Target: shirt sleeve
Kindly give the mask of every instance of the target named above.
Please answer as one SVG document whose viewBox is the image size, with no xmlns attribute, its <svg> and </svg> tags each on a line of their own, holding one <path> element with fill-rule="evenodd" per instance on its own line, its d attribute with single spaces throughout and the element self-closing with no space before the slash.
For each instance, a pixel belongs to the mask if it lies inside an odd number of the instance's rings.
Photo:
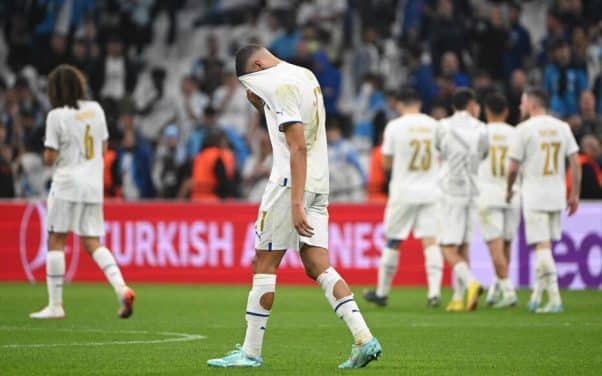
<svg viewBox="0 0 602 376">
<path fill-rule="evenodd" d="M 47 116 L 46 123 L 45 138 L 44 143 L 44 147 L 56 150 L 59 150 L 60 136 L 60 121 L 56 113 L 52 111 L 50 111 Z"/>
<path fill-rule="evenodd" d="M 566 156 L 569 156 L 578 152 L 579 150 L 576 140 L 567 123 L 563 128 L 564 128 L 565 140 L 567 146 L 566 147 Z"/>
<path fill-rule="evenodd" d="M 390 123 L 386 125 L 385 130 L 383 136 L 383 141 L 381 151 L 382 155 L 391 156 L 394 154 L 394 146 L 392 131 L 393 125 L 394 124 Z"/>
<path fill-rule="evenodd" d="M 524 138 L 524 134 L 523 127 L 518 125 L 512 141 L 508 155 L 509 158 L 515 160 L 519 162 L 523 162 L 525 155 L 525 147 L 526 141 Z"/>
<path fill-rule="evenodd" d="M 99 115 L 101 120 L 102 126 L 102 141 L 104 141 L 108 140 L 109 136 L 108 127 L 105 114 L 102 108 L 99 105 Z"/>
<path fill-rule="evenodd" d="M 489 152 L 489 132 L 485 124 L 481 125 L 478 149 L 479 149 L 479 154 L 482 160 L 486 158 Z"/>
<path fill-rule="evenodd" d="M 298 88 L 290 84 L 283 84 L 278 87 L 275 92 L 273 107 L 273 110 L 276 116 L 277 123 L 279 127 L 291 123 L 302 123 L 301 108 L 301 100 Z"/>
</svg>

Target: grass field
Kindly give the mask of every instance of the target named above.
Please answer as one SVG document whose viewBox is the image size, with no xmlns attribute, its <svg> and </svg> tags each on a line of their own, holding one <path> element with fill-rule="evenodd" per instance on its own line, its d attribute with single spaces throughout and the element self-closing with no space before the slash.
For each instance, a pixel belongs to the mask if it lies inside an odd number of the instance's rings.
<svg viewBox="0 0 602 376">
<path fill-rule="evenodd" d="M 206 360 L 224 353 L 242 341 L 244 330 L 243 310 L 247 292 L 247 287 L 135 285 L 138 296 L 135 315 L 129 320 L 116 319 L 116 303 L 111 289 L 107 285 L 85 284 L 68 285 L 65 290 L 66 320 L 35 322 L 27 318 L 28 312 L 41 308 L 46 301 L 45 285 L 0 284 L 0 375 L 85 375 L 221 375 L 225 374 L 300 375 L 328 375 L 340 373 L 335 367 L 349 355 L 351 339 L 343 323 L 332 312 L 318 288 L 279 287 L 273 313 L 266 335 L 263 368 L 252 370 L 224 370 L 207 368 Z M 424 291 L 420 289 L 395 289 L 387 309 L 378 309 L 360 301 L 360 305 L 373 332 L 384 346 L 384 357 L 362 370 L 345 371 L 370 375 L 463 374 L 556 374 L 561 375 L 600 374 L 602 367 L 602 293 L 598 291 L 563 292 L 566 313 L 545 317 L 529 314 L 524 307 L 526 292 L 520 294 L 521 306 L 510 310 L 500 311 L 484 308 L 474 313 L 448 314 L 441 309 L 435 311 L 424 308 Z"/>
</svg>

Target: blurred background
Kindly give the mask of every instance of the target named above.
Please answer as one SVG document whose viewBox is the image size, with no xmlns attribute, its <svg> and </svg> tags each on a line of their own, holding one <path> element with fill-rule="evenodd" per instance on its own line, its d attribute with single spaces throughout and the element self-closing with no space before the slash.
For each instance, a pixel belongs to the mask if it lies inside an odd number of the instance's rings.
<svg viewBox="0 0 602 376">
<path fill-rule="evenodd" d="M 263 44 L 281 59 L 310 68 L 321 83 L 326 108 L 331 178 L 331 200 L 346 202 L 384 201 L 388 179 L 380 167 L 380 140 L 386 122 L 397 116 L 394 93 L 403 85 L 415 86 L 422 99 L 423 111 L 439 119 L 450 114 L 450 95 L 456 87 L 473 87 L 481 98 L 493 89 L 504 92 L 511 105 L 509 124 L 519 123 L 519 98 L 526 85 L 540 85 L 550 93 L 552 113 L 568 121 L 580 145 L 584 177 L 582 198 L 602 198 L 602 20 L 602 0 L 477 1 L 473 0 L 205 0 L 9 0 L 0 2 L 0 197 L 45 198 L 53 172 L 41 162 L 46 113 L 50 109 L 45 90 L 47 74 L 60 63 L 70 63 L 87 74 L 91 98 L 100 102 L 105 110 L 110 133 L 110 152 L 105 155 L 105 197 L 127 200 L 160 199 L 216 201 L 228 198 L 259 202 L 271 168 L 271 150 L 264 121 L 247 102 L 245 92 L 234 74 L 234 54 L 239 47 L 250 42 Z"/>
</svg>

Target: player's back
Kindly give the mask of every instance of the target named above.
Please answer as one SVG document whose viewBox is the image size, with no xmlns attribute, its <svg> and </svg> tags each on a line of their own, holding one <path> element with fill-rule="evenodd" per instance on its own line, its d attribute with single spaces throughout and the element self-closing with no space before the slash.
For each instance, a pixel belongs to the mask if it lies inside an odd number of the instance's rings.
<svg viewBox="0 0 602 376">
<path fill-rule="evenodd" d="M 443 194 L 459 204 L 473 203 L 478 194 L 478 170 L 480 163 L 487 153 L 488 143 L 487 131 L 484 124 L 471 116 L 465 111 L 459 111 L 450 117 L 441 120 L 437 147 L 442 157 L 441 187 Z"/>
<path fill-rule="evenodd" d="M 576 142 L 567 123 L 548 115 L 539 115 L 532 118 L 518 125 L 516 139 L 509 156 L 522 162 L 522 195 L 525 208 L 534 210 L 555 211 L 564 209 L 566 205 L 565 166 L 565 157 L 579 151 Z"/>
<path fill-rule="evenodd" d="M 79 108 L 62 107 L 51 110 L 48 115 L 45 146 L 57 150 L 59 154 L 56 164 L 56 169 L 53 177 L 51 191 L 56 197 L 69 201 L 78 202 L 102 202 L 103 192 L 103 142 L 109 137 L 104 113 L 98 102 L 88 101 L 78 101 Z"/>
<path fill-rule="evenodd" d="M 321 89 L 315 75 L 308 69 L 282 61 L 273 67 L 244 75 L 239 78 L 244 85 L 260 97 L 265 103 L 264 110 L 274 156 L 273 166 L 270 181 L 285 186 L 290 185 L 290 155 L 282 127 L 289 123 L 303 122 L 307 156 L 306 190 L 315 193 L 329 193 L 329 177 L 327 148 L 325 124 L 325 111 Z"/>
<path fill-rule="evenodd" d="M 516 134 L 516 129 L 508 124 L 504 123 L 492 123 L 487 125 L 489 144 L 489 152 L 487 156 L 481 163 L 479 169 L 479 202 L 482 207 L 506 207 L 506 167 L 509 157 L 509 151 Z M 519 201 L 515 198 L 515 204 Z"/>
<path fill-rule="evenodd" d="M 390 201 L 400 201 L 414 203 L 425 203 L 435 201 L 438 197 L 438 153 L 435 148 L 437 134 L 438 122 L 425 114 L 407 114 L 390 122 L 385 130 L 382 150 L 383 154 L 393 158 L 389 196 Z"/>
</svg>

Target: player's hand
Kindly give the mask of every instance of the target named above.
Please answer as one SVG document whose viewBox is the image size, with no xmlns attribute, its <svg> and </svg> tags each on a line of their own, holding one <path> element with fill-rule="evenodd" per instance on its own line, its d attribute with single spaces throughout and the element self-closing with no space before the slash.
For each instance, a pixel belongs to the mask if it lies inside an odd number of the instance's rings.
<svg viewBox="0 0 602 376">
<path fill-rule="evenodd" d="M 264 105 L 264 101 L 258 96 L 256 94 L 249 90 L 247 90 L 246 93 L 247 98 L 250 103 L 257 109 L 261 111 Z"/>
<path fill-rule="evenodd" d="M 293 223 L 296 230 L 301 236 L 310 237 L 314 236 L 314 229 L 309 225 L 305 211 L 302 205 L 298 204 L 299 205 L 293 205 L 292 210 Z"/>
<path fill-rule="evenodd" d="M 570 216 L 574 215 L 577 211 L 579 204 L 579 196 L 577 195 L 570 195 L 570 196 L 567 203 L 568 208 L 567 206 L 568 215 Z"/>
<path fill-rule="evenodd" d="M 506 193 L 506 203 L 509 204 L 512 200 L 514 195 L 514 191 L 511 190 Z"/>
</svg>

